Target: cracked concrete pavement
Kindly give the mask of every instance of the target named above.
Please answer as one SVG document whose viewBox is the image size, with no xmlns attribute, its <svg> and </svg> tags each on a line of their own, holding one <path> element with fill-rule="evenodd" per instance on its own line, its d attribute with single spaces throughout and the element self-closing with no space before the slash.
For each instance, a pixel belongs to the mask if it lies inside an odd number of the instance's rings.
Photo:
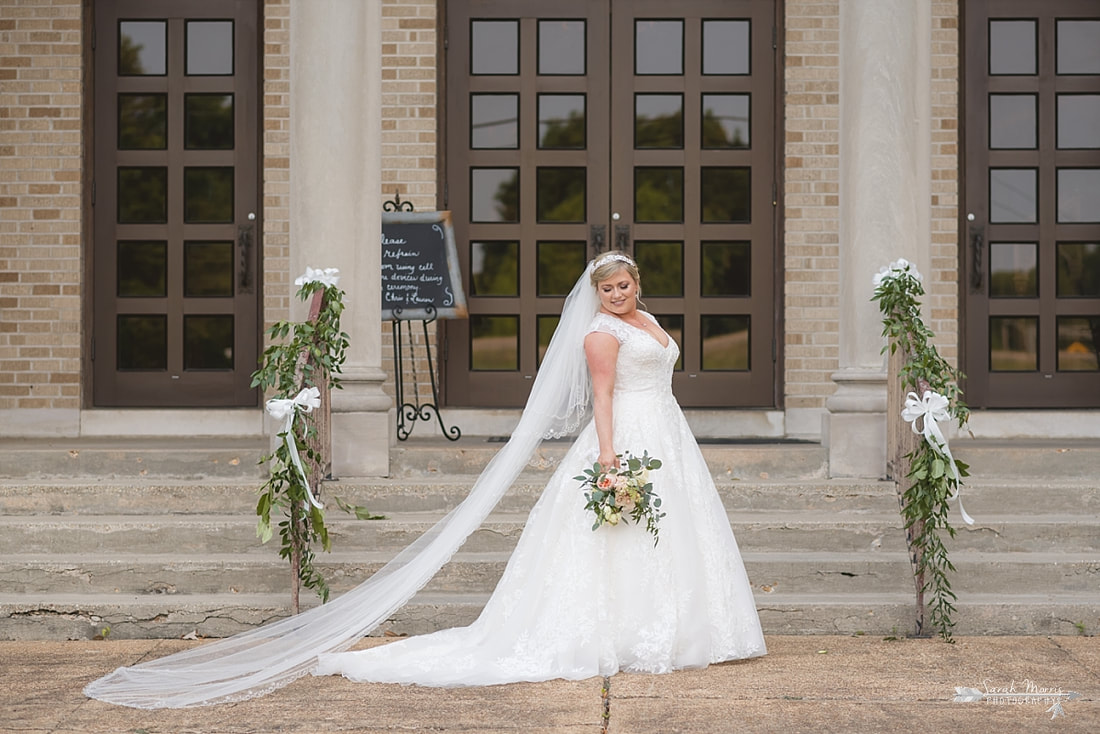
<svg viewBox="0 0 1100 734">
<path fill-rule="evenodd" d="M 304 678 L 265 697 L 241 703 L 170 711 L 139 711 L 88 700 L 80 693 L 85 683 L 115 668 L 203 643 L 183 640 L 116 640 L 56 642 L 0 642 L 0 731 L 24 734 L 163 734 L 271 732 L 534 732 L 604 732 L 604 706 L 608 706 L 608 734 L 750 732 L 883 732 L 900 730 L 1094 733 L 1100 730 L 1100 639 L 1093 637 L 965 637 L 952 646 L 934 639 L 895 640 L 866 636 L 768 636 L 768 657 L 664 675 L 619 674 L 611 677 L 605 703 L 602 678 L 462 689 L 441 689 L 353 683 L 340 678 Z M 1066 715 L 1051 721 L 1050 703 L 953 703 L 955 687 L 1025 689 L 1028 681 L 1037 687 L 1079 692 L 1082 698 L 1062 704 Z M 370 638 L 362 646 L 385 644 L 385 639 Z"/>
</svg>

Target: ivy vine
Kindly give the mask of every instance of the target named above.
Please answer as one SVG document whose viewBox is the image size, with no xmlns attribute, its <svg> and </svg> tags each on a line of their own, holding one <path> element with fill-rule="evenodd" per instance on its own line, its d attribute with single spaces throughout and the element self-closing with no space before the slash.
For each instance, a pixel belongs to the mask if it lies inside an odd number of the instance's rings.
<svg viewBox="0 0 1100 734">
<path fill-rule="evenodd" d="M 957 496 L 958 482 L 945 454 L 928 440 L 921 440 L 905 458 L 909 462 L 908 487 L 898 493 L 916 578 L 924 580 L 918 594 L 918 604 L 922 603 L 923 593 L 928 593 L 931 624 L 945 641 L 952 642 L 956 595 L 952 590 L 948 574 L 956 572 L 943 541 L 944 534 L 953 538 L 957 533 L 948 520 L 949 499 Z M 904 259 L 900 259 L 875 275 L 872 301 L 876 301 L 883 316 L 883 334 L 888 340 L 882 352 L 902 350 L 904 361 L 899 374 L 903 393 L 912 392 L 921 397 L 929 390 L 946 398 L 948 415 L 963 429 L 969 417 L 969 410 L 961 398 L 959 383 L 964 375 L 941 357 L 932 341 L 934 334 L 924 323 L 920 314 L 920 297 L 925 295 L 919 272 Z M 952 458 L 959 478 L 968 476 L 968 464 Z M 891 405 L 890 410 L 901 409 Z"/>
<path fill-rule="evenodd" d="M 305 469 L 323 465 L 324 458 L 315 446 L 316 425 L 304 415 L 297 415 L 291 422 L 290 436 L 285 430 L 279 433 L 280 442 L 274 452 L 261 458 L 261 463 L 270 464 L 270 476 L 261 489 L 256 511 L 259 518 L 256 532 L 262 543 L 268 542 L 274 535 L 272 514 L 276 515 L 281 544 L 279 555 L 296 567 L 296 583 L 315 591 L 324 603 L 329 599 L 330 589 L 323 575 L 315 566 L 314 544 L 318 543 L 325 552 L 331 551 L 331 541 L 323 510 L 310 502 L 307 488 L 290 452 L 289 442 L 293 441 Z M 324 291 L 317 317 L 304 322 L 278 321 L 265 332 L 271 344 L 263 352 L 259 369 L 252 374 L 251 385 L 284 398 L 293 398 L 303 388 L 328 386 L 332 389 L 341 389 L 339 377 L 349 343 L 349 336 L 340 329 L 344 292 L 338 288 L 336 270 L 307 270 L 307 274 L 295 282 L 300 286 L 296 296 L 306 302 L 320 291 Z M 364 508 L 334 498 L 339 508 L 361 519 L 379 519 Z M 292 591 L 294 611 L 297 612 L 297 584 Z"/>
</svg>

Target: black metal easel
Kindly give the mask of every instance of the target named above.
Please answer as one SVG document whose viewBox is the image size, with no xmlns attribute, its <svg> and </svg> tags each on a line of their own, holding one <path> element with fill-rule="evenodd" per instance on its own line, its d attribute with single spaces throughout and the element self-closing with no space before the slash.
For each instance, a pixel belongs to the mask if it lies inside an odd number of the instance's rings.
<svg viewBox="0 0 1100 734">
<path fill-rule="evenodd" d="M 416 421 L 431 421 L 433 412 L 445 438 L 454 442 L 460 438 L 461 432 L 457 426 L 446 427 L 438 407 L 439 397 L 427 325 L 436 320 L 436 309 L 432 304 L 418 310 L 427 312 L 429 318 L 413 319 L 402 319 L 402 309 L 398 307 L 392 309 L 392 326 L 395 372 L 395 384 L 397 411 L 397 439 L 403 441 L 410 436 Z M 428 372 L 431 384 L 432 403 L 421 403 L 419 397 L 419 381 L 416 369 L 415 343 L 412 337 L 411 320 L 421 321 Z M 406 335 L 413 380 L 412 402 L 406 401 L 403 363 Z M 383 203 L 383 211 L 396 212 L 415 210 L 411 202 L 402 202 L 398 191 L 394 199 Z M 409 329 L 406 334 L 405 324 Z"/>
</svg>

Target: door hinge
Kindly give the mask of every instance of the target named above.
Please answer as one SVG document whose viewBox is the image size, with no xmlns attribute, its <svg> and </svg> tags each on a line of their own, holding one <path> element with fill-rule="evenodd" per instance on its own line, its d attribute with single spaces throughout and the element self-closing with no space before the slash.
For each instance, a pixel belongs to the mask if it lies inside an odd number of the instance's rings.
<svg viewBox="0 0 1100 734">
<path fill-rule="evenodd" d="M 93 23 L 91 31 L 91 47 L 93 51 L 96 49 L 97 40 L 96 31 L 94 24 Z"/>
<path fill-rule="evenodd" d="M 449 28 L 445 25 L 443 29 L 443 46 L 444 50 L 449 50 Z"/>
<path fill-rule="evenodd" d="M 441 362 L 446 363 L 449 357 L 449 338 L 444 337 L 440 346 L 440 358 Z"/>
<path fill-rule="evenodd" d="M 96 354 L 95 351 L 95 337 L 93 336 L 90 341 L 90 360 L 95 361 Z"/>
<path fill-rule="evenodd" d="M 773 50 L 777 48 L 777 26 L 773 23 L 772 34 L 772 44 Z"/>
<path fill-rule="evenodd" d="M 777 206 L 777 183 L 773 180 L 771 187 L 772 191 L 771 192 L 771 202 L 773 207 Z"/>
<path fill-rule="evenodd" d="M 96 181 L 93 179 L 91 182 L 91 205 L 95 207 L 96 201 Z"/>
<path fill-rule="evenodd" d="M 773 337 L 771 345 L 772 361 L 774 364 L 777 360 L 777 340 Z"/>
<path fill-rule="evenodd" d="M 444 182 L 443 189 L 443 209 L 445 210 L 449 208 L 449 184 L 446 182 Z"/>
</svg>

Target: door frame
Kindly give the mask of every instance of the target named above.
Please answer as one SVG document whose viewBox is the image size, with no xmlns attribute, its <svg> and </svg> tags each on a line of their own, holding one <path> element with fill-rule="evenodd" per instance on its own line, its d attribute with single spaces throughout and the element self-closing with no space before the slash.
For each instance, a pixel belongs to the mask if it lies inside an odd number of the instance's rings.
<svg viewBox="0 0 1100 734">
<path fill-rule="evenodd" d="M 1043 237 L 1053 249 L 1057 241 L 1056 227 L 1096 227 L 1088 224 L 1059 224 L 1044 208 L 1056 208 L 1056 187 L 1043 179 L 1042 159 L 1037 166 L 1037 222 L 1033 224 L 1007 224 L 989 222 L 988 170 L 1002 166 L 991 163 L 990 151 L 971 144 L 974 123 L 988 125 L 988 83 L 979 89 L 968 81 L 974 65 L 986 63 L 980 52 L 988 50 L 988 39 L 978 44 L 970 43 L 974 23 L 988 27 L 987 19 L 995 13 L 1000 17 L 1042 20 L 1051 13 L 1042 13 L 1026 0 L 1001 0 L 996 8 L 990 0 L 973 0 L 959 5 L 959 123 L 958 150 L 959 206 L 958 211 L 959 365 L 967 377 L 963 380 L 964 396 L 973 408 L 1034 408 L 1067 409 L 1100 407 L 1099 376 L 1094 372 L 1058 372 L 1056 340 L 1044 347 L 1042 319 L 1057 321 L 1059 303 L 1056 294 L 1047 303 L 1038 296 L 1039 305 L 1022 316 L 1035 314 L 1040 321 L 1037 344 L 1039 367 L 1035 372 L 995 372 L 987 367 L 980 368 L 980 359 L 988 359 L 988 318 L 996 314 L 988 291 L 990 231 L 1003 226 L 1027 228 L 1027 233 L 1008 235 L 1004 242 L 1035 239 L 1040 290 L 1043 286 Z M 1053 69 L 1042 68 L 1043 53 L 1053 56 L 1057 50 L 1039 35 L 1036 50 L 1040 60 L 1035 77 L 1040 80 L 1037 94 L 1042 94 L 1042 77 L 1057 79 Z M 1037 105 L 1038 122 L 1036 155 L 1041 155 L 1043 124 L 1049 128 L 1055 114 L 1053 107 L 1044 111 L 1041 98 Z M 1044 373 L 1058 376 L 1062 385 L 1045 386 Z M 1048 371 L 1043 369 L 1044 348 L 1053 364 Z M 986 190 L 971 197 L 971 187 L 985 184 Z M 972 251 L 979 236 L 980 259 L 976 260 Z M 1084 398 L 1075 405 L 1059 404 L 1072 398 Z M 1050 172 L 1053 179 L 1059 166 L 1053 162 Z M 1048 288 L 1053 282 L 1054 274 L 1046 277 Z M 969 213 L 975 213 L 975 222 L 968 221 Z M 1001 384 L 992 386 L 991 376 Z M 972 111 L 979 110 L 976 123 Z M 985 317 L 985 328 L 977 321 Z M 1054 19 L 1061 15 L 1055 7 Z M 1015 397 L 1006 401 L 1004 393 Z M 1026 162 L 1019 167 L 1032 167 Z"/>
<path fill-rule="evenodd" d="M 83 279 L 81 355 L 82 388 L 80 393 L 82 409 L 113 409 L 139 406 L 96 405 L 96 351 L 104 349 L 103 339 L 96 343 L 97 303 L 96 256 L 114 243 L 97 242 L 97 207 L 96 178 L 99 148 L 103 145 L 96 135 L 103 125 L 97 125 L 96 112 L 98 92 L 96 59 L 98 46 L 97 25 L 99 11 L 105 6 L 125 5 L 128 0 L 84 0 L 82 22 L 84 63 L 86 72 L 83 99 L 84 121 L 81 132 L 84 143 L 82 177 L 82 214 L 81 231 L 86 245 L 84 262 L 81 269 Z M 254 164 L 250 183 L 255 193 L 252 211 L 256 217 L 251 222 L 251 282 L 256 327 L 252 335 L 234 333 L 235 352 L 240 351 L 243 358 L 262 354 L 264 317 L 263 302 L 264 281 L 263 254 L 264 232 L 264 94 L 264 0 L 233 0 L 227 11 L 225 2 L 210 3 L 220 17 L 237 17 L 236 6 L 254 6 L 254 16 L 248 13 L 256 31 L 253 52 L 244 57 L 250 66 L 253 80 L 250 86 L 253 103 L 242 123 L 235 123 L 236 131 L 248 130 L 247 140 L 255 147 L 252 156 Z M 184 405 L 170 402 L 140 406 L 187 409 L 253 407 L 259 405 L 261 396 L 257 388 L 235 388 L 236 399 L 232 402 Z M 167 0 L 160 4 L 166 18 L 186 16 L 196 3 L 191 0 Z M 233 227 L 237 226 L 240 218 L 237 213 L 248 205 L 235 193 Z M 99 196 L 100 216 L 113 217 L 113 212 L 107 212 Z M 113 187 L 114 183 L 99 181 L 100 192 L 105 185 Z M 240 259 L 235 240 L 234 263 Z M 247 174 L 235 174 L 237 181 Z M 259 366 L 248 364 L 251 370 Z"/>
</svg>

